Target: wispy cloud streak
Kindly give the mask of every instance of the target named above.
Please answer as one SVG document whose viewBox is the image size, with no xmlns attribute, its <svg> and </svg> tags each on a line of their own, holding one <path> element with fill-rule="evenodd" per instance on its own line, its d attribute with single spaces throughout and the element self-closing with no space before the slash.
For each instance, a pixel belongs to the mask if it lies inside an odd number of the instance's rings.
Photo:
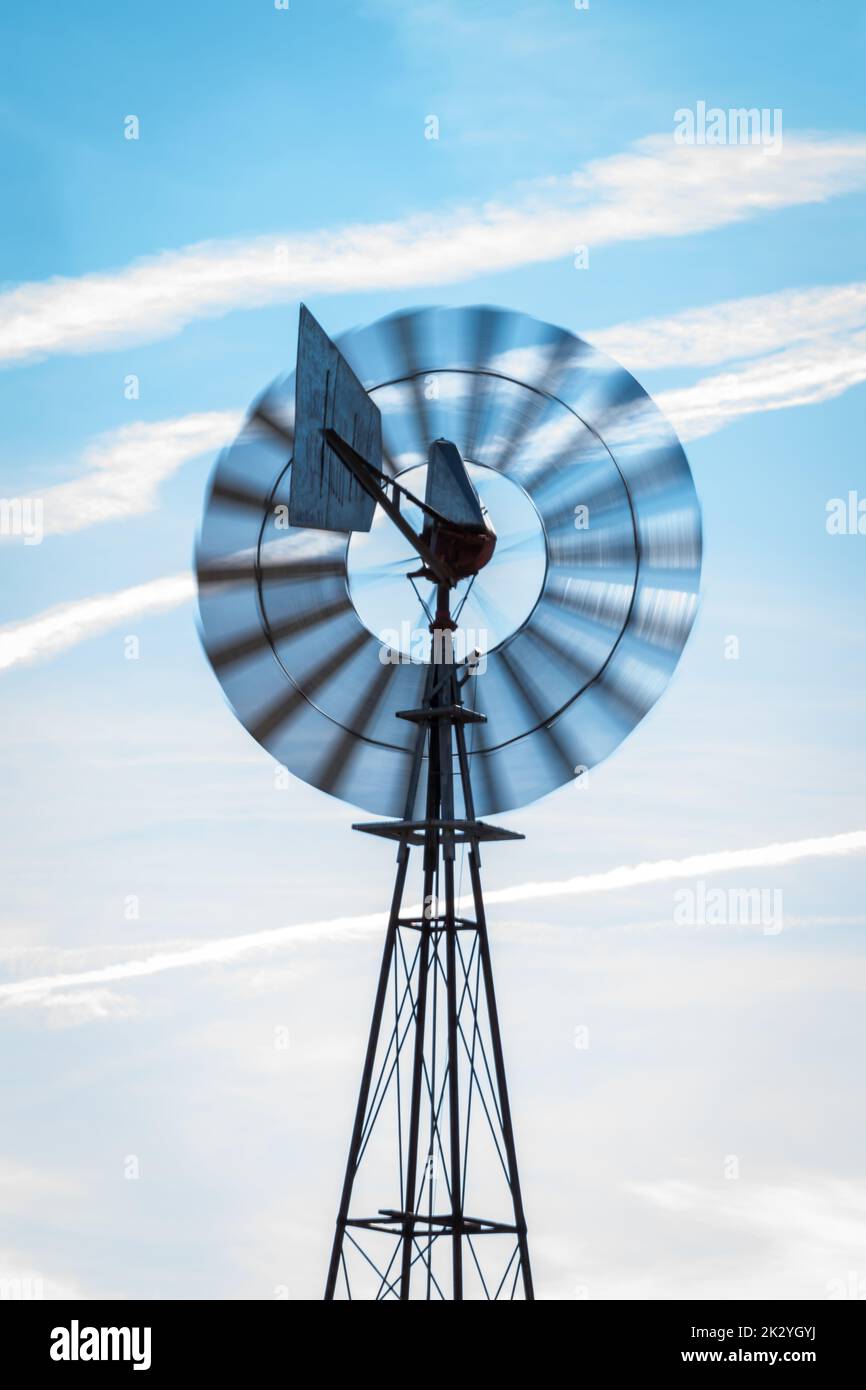
<svg viewBox="0 0 866 1390">
<path fill-rule="evenodd" d="M 191 572 L 183 572 L 118 591 L 60 604 L 46 610 L 35 617 L 0 627 L 0 671 L 48 659 L 86 639 L 101 635 L 129 618 L 139 618 L 164 612 L 190 600 L 195 594 L 195 581 Z"/>
<path fill-rule="evenodd" d="M 714 433 L 727 425 L 754 413 L 823 403 L 866 381 L 866 330 L 825 338 L 762 358 L 724 373 L 704 378 L 691 387 L 657 393 L 655 400 L 685 442 Z"/>
<path fill-rule="evenodd" d="M 774 351 L 686 387 L 659 393 L 656 400 L 685 440 L 700 438 L 750 413 L 823 402 L 866 380 L 866 284 L 852 284 L 792 291 L 710 305 L 667 318 L 621 325 L 587 337 L 635 370 L 725 360 L 734 355 L 754 356 L 763 348 Z M 45 534 L 62 534 L 149 511 L 157 505 L 159 485 L 191 459 L 214 451 L 231 438 L 242 421 L 242 410 L 236 409 L 133 424 L 95 439 L 84 451 L 82 476 L 42 492 Z"/>
<path fill-rule="evenodd" d="M 42 494 L 45 534 L 69 533 L 95 524 L 145 513 L 157 506 L 159 485 L 184 464 L 205 453 L 213 452 L 231 438 L 241 424 L 242 412 L 232 410 L 196 413 L 154 422 L 135 422 L 94 439 L 86 448 L 82 460 L 85 470 L 80 477 L 47 489 Z"/>
<path fill-rule="evenodd" d="M 255 954 L 325 941 L 351 939 L 382 931 L 387 921 L 384 912 L 301 924 L 205 942 L 195 946 L 79 972 L 39 977 L 0 986 L 0 1003 L 10 1006 L 43 1005 L 54 993 L 144 978 L 169 971 L 235 963 Z M 485 894 L 488 905 L 626 891 L 643 885 L 704 877 L 739 870 L 783 868 L 807 859 L 833 858 L 866 852 L 866 830 L 832 836 L 778 843 L 751 849 L 715 851 L 678 860 L 670 859 L 616 867 L 606 871 L 561 880 L 524 883 Z M 420 904 L 406 910 L 409 915 L 420 913 Z M 462 898 L 460 908 L 472 907 L 469 898 Z"/>
<path fill-rule="evenodd" d="M 657 393 L 657 402 L 685 442 L 703 437 L 753 413 L 820 403 L 866 381 L 866 285 L 854 283 L 835 287 L 797 290 L 709 306 L 664 319 L 622 325 L 591 337 L 601 347 L 621 353 L 631 367 L 639 357 L 645 367 L 671 365 L 687 356 L 687 344 L 693 340 L 697 357 L 724 359 L 729 353 L 748 349 L 744 325 L 762 325 L 758 338 L 765 346 L 791 340 L 795 345 L 703 378 L 691 386 Z M 94 440 L 82 456 L 87 469 L 80 477 L 43 492 L 45 533 L 63 533 L 148 511 L 157 504 L 159 485 L 190 459 L 215 450 L 230 439 L 243 417 L 239 409 L 133 424 Z M 176 575 L 113 593 L 60 604 L 32 618 L 0 628 L 0 670 L 46 659 L 133 616 L 163 611 L 192 599 L 195 589 L 190 575 Z"/>
<path fill-rule="evenodd" d="M 624 323 L 585 334 L 589 341 L 634 371 L 682 366 L 701 367 L 741 358 L 752 358 L 866 326 L 866 282 L 789 289 L 701 306 L 672 315 Z"/>
<path fill-rule="evenodd" d="M 624 153 L 592 162 L 570 176 L 547 179 L 508 201 L 392 222 L 350 226 L 303 236 L 265 236 L 246 241 L 201 243 L 137 261 L 118 270 L 23 284 L 0 295 L 0 362 L 14 363 L 61 352 L 80 353 L 172 335 L 197 319 L 294 298 L 300 294 L 354 292 L 439 285 L 571 255 L 577 243 L 596 247 L 617 242 L 704 232 L 780 208 L 821 201 L 866 185 L 866 139 L 786 135 L 784 148 L 773 156 L 754 146 L 687 147 L 674 144 L 670 134 L 647 137 Z"/>
<path fill-rule="evenodd" d="M 752 413 L 820 403 L 866 381 L 866 330 L 771 355 L 714 377 L 707 377 L 690 387 L 659 393 L 657 402 L 685 442 L 704 437 Z M 145 483 L 136 478 L 133 463 L 143 442 L 139 439 L 120 443 L 121 471 L 132 483 L 125 494 L 123 478 L 85 477 L 47 492 L 46 530 L 80 528 L 94 521 L 133 514 L 143 504 L 151 506 L 157 484 L 188 458 L 212 448 L 217 434 L 223 439 L 241 417 L 237 412 L 172 419 L 145 427 L 150 444 L 149 476 Z M 165 611 L 193 599 L 195 587 L 191 574 L 180 574 L 104 595 L 57 605 L 30 619 L 0 627 L 0 670 L 48 659 L 86 639 L 100 635 L 130 617 Z M 77 501 L 61 523 L 57 497 L 66 487 Z M 103 458 L 112 457 L 111 447 L 105 443 Z"/>
</svg>

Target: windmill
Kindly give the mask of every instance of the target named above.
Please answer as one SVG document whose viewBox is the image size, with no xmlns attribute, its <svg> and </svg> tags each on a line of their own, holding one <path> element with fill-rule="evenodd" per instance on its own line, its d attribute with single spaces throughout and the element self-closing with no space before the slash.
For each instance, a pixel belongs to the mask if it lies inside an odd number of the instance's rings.
<svg viewBox="0 0 866 1390">
<path fill-rule="evenodd" d="M 533 1299 L 533 1283 L 481 879 L 481 847 L 524 837 L 487 820 L 582 778 L 620 743 L 654 704 L 674 670 L 696 614 L 701 556 L 700 514 L 692 478 L 679 441 L 643 388 L 611 359 L 562 329 L 495 307 L 420 310 L 394 315 L 332 342 L 302 305 L 295 374 L 273 384 L 253 406 L 237 440 L 219 459 L 211 481 L 196 555 L 202 639 L 208 658 L 237 717 L 274 758 L 308 783 L 380 817 L 355 829 L 394 842 L 397 868 L 326 1284 L 325 1299 Z M 422 872 L 410 886 L 409 871 L 417 848 Z"/>
</svg>

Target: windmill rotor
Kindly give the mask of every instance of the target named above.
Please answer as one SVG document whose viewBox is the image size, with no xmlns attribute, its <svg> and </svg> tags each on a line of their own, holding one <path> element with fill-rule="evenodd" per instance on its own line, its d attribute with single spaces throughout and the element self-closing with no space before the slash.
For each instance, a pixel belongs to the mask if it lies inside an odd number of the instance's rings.
<svg viewBox="0 0 866 1390">
<path fill-rule="evenodd" d="M 238 718 L 280 763 L 305 781 L 379 815 L 402 815 L 413 774 L 414 734 L 395 714 L 420 703 L 424 690 L 427 632 L 442 568 L 452 578 L 456 651 L 483 649 L 472 685 L 472 706 L 485 715 L 469 750 L 479 815 L 531 803 L 607 757 L 652 707 L 672 675 L 696 614 L 701 554 L 700 512 L 682 446 L 653 402 L 629 373 L 580 338 L 519 313 L 483 308 L 416 310 L 392 316 L 330 342 L 308 310 L 301 309 L 300 370 L 268 388 L 214 471 L 197 549 L 201 635 L 208 657 Z M 451 468 L 452 516 L 442 517 L 441 502 Z M 400 523 L 422 539 L 427 557 L 394 528 Z M 304 405 L 296 448 L 295 397 Z"/>
</svg>

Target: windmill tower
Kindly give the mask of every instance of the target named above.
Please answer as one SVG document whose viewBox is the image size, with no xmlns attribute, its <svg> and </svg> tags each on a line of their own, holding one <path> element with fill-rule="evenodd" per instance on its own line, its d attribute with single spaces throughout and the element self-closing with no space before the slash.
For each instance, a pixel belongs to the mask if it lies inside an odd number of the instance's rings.
<svg viewBox="0 0 866 1390">
<path fill-rule="evenodd" d="M 239 719 L 276 759 L 308 782 L 384 818 L 354 828 L 394 842 L 397 870 L 326 1284 L 325 1298 L 482 1299 L 533 1297 L 533 1282 L 481 881 L 482 847 L 523 837 L 480 817 L 520 806 L 585 773 L 615 748 L 654 703 L 673 671 L 695 616 L 700 568 L 700 516 L 691 475 L 680 444 L 652 401 L 628 373 L 570 333 L 500 309 L 424 310 L 388 318 L 333 343 L 302 305 L 296 373 L 265 392 L 213 474 L 197 554 L 202 636 L 206 652 Z"/>
</svg>

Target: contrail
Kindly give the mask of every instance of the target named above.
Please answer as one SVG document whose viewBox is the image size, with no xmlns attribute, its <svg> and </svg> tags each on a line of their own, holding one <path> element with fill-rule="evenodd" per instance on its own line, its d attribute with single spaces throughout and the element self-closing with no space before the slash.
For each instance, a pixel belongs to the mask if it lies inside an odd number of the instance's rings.
<svg viewBox="0 0 866 1390">
<path fill-rule="evenodd" d="M 856 831 L 832 836 L 777 843 L 753 849 L 715 851 L 678 860 L 663 860 L 622 867 L 561 881 L 529 883 L 484 894 L 487 903 L 507 903 L 535 898 L 565 895 L 572 896 L 624 889 L 651 883 L 696 877 L 738 869 L 782 867 L 806 858 L 833 857 L 866 851 L 866 831 Z"/>
<path fill-rule="evenodd" d="M 660 319 L 649 319 L 584 334 L 588 340 L 633 370 L 730 362 L 732 358 L 750 359 L 681 389 L 666 390 L 655 398 L 684 440 L 702 437 L 748 414 L 831 400 L 866 379 L 866 283 L 855 282 L 827 287 L 815 287 L 721 302 Z M 126 425 L 93 438 L 82 451 L 83 470 L 77 477 L 38 492 L 45 535 L 67 533 L 153 511 L 158 505 L 160 486 L 182 466 L 229 443 L 245 418 L 240 407 Z M 537 349 L 511 349 L 499 356 L 500 370 L 520 376 L 529 360 L 538 371 L 540 358 Z M 0 543 L 15 544 L 17 534 L 0 528 Z"/>
<path fill-rule="evenodd" d="M 594 346 L 609 353 L 633 372 L 683 366 L 711 366 L 735 359 L 754 358 L 804 344 L 822 342 L 838 334 L 847 334 L 866 326 L 866 282 L 857 282 L 792 288 L 685 309 L 668 316 L 633 321 L 582 333 Z"/>
<path fill-rule="evenodd" d="M 40 1004 L 57 991 L 136 979 L 175 970 L 214 964 L 231 963 L 249 955 L 304 943 L 354 938 L 382 932 L 388 916 L 381 912 L 306 923 L 206 942 L 196 946 L 82 972 L 45 976 L 0 986 L 0 1003 L 16 1005 Z M 825 837 L 770 844 L 759 848 L 710 852 L 676 860 L 670 859 L 617 867 L 606 871 L 555 881 L 531 882 L 489 892 L 484 896 L 488 905 L 506 904 L 543 898 L 579 896 L 624 890 L 647 884 L 700 877 L 742 869 L 781 868 L 805 859 L 845 856 L 866 851 L 866 830 Z M 420 904 L 407 909 L 408 915 L 420 915 Z M 466 896 L 458 901 L 461 908 L 472 906 Z"/>
<path fill-rule="evenodd" d="M 195 580 L 191 573 L 184 572 L 113 592 L 55 605 L 32 618 L 0 627 L 0 671 L 46 659 L 86 639 L 100 635 L 126 620 L 164 612 L 192 599 L 195 593 Z"/>
<path fill-rule="evenodd" d="M 866 139 L 786 133 L 784 148 L 772 155 L 755 146 L 682 147 L 666 132 L 644 138 L 621 153 L 587 163 L 566 176 L 546 178 L 499 201 L 435 211 L 386 222 L 317 229 L 315 233 L 199 243 L 140 259 L 118 269 L 25 283 L 0 292 L 0 363 L 23 362 L 58 353 L 82 353 L 164 338 L 203 318 L 291 300 L 302 294 L 369 292 L 458 283 L 476 276 L 573 256 L 576 241 L 590 248 L 642 239 L 683 236 L 718 229 L 783 208 L 823 202 L 866 185 Z"/>
</svg>

